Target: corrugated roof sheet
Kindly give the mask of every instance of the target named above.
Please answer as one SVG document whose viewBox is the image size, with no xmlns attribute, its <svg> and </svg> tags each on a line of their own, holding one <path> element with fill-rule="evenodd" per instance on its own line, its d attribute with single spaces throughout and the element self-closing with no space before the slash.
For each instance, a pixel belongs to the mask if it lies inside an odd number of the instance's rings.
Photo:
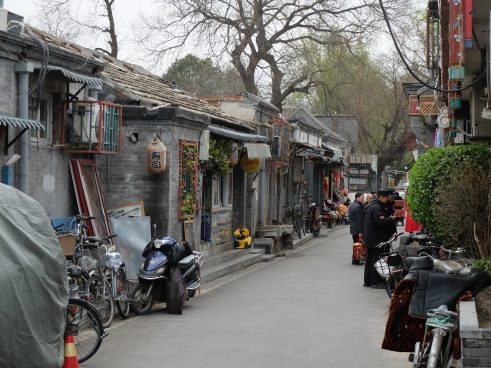
<svg viewBox="0 0 491 368">
<path fill-rule="evenodd" d="M 51 70 L 56 70 L 60 71 L 63 75 L 73 82 L 82 83 L 93 86 L 100 87 L 102 88 L 103 84 L 101 79 L 78 73 L 70 71 L 66 69 L 60 67 L 56 67 L 50 66 L 47 68 Z"/>
<path fill-rule="evenodd" d="M 7 126 L 9 126 L 17 128 L 28 128 L 36 130 L 44 130 L 44 127 L 41 122 L 33 120 L 28 119 L 24 119 L 13 117 L 12 117 L 5 115 L 0 115 L 0 125 Z"/>
<path fill-rule="evenodd" d="M 240 132 L 222 127 L 214 125 L 209 125 L 208 128 L 211 133 L 223 136 L 232 139 L 244 142 L 267 142 L 269 141 L 268 137 Z"/>
</svg>

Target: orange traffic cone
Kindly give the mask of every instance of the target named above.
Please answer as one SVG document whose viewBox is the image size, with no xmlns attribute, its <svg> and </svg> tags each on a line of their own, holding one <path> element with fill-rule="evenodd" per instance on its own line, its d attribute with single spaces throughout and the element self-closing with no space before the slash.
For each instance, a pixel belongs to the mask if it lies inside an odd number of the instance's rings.
<svg viewBox="0 0 491 368">
<path fill-rule="evenodd" d="M 63 368 L 79 368 L 78 360 L 74 338 L 72 335 L 68 335 L 65 337 L 64 350 L 64 361 Z"/>
</svg>

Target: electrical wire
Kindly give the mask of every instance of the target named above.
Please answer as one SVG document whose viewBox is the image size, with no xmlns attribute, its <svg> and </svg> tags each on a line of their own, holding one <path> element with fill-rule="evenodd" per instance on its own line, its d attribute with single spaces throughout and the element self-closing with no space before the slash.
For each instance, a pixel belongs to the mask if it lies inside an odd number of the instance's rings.
<svg viewBox="0 0 491 368">
<path fill-rule="evenodd" d="M 469 84 L 465 86 L 453 90 L 449 90 L 438 88 L 427 83 L 421 80 L 411 68 L 406 60 L 403 55 L 397 42 L 394 34 L 385 8 L 383 4 L 383 0 L 378 0 L 386 23 L 391 37 L 395 46 L 396 50 L 404 65 L 408 72 L 420 83 L 429 89 L 444 93 L 453 93 L 462 91 L 468 89 L 476 84 L 486 75 L 486 71 L 484 71 L 473 81 Z"/>
</svg>

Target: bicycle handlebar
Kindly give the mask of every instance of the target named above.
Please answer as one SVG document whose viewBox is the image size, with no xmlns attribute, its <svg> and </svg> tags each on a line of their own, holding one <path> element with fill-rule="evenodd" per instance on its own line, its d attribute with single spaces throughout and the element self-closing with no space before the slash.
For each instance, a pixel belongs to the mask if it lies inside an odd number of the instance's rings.
<svg viewBox="0 0 491 368">
<path fill-rule="evenodd" d="M 394 233 L 387 241 L 383 242 L 382 242 L 375 247 L 377 248 L 381 248 L 387 245 L 389 245 L 394 241 L 401 235 L 403 235 L 402 231 L 401 233 L 397 234 L 398 233 Z"/>
</svg>

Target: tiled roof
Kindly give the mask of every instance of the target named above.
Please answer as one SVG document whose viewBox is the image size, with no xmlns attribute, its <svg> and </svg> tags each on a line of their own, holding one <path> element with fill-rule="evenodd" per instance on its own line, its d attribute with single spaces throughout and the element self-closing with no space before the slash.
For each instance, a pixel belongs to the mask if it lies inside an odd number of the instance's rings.
<svg viewBox="0 0 491 368">
<path fill-rule="evenodd" d="M 88 58 L 94 59 L 104 64 L 104 68 L 101 73 L 101 78 L 105 84 L 112 88 L 121 96 L 127 99 L 140 102 L 143 105 L 151 106 L 168 105 L 182 108 L 210 116 L 215 122 L 243 129 L 251 129 L 245 123 L 230 115 L 225 113 L 218 108 L 184 91 L 177 89 L 170 83 L 140 66 L 119 60 L 97 51 L 92 50 L 48 34 L 33 27 L 33 31 L 51 47 L 59 48 L 69 52 L 78 54 Z"/>
</svg>

